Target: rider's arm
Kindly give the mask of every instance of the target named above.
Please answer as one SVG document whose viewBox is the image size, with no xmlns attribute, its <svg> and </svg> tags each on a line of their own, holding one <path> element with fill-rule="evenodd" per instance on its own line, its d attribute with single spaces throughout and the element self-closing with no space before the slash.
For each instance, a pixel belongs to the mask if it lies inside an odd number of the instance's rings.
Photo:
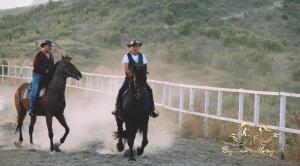
<svg viewBox="0 0 300 166">
<path fill-rule="evenodd" d="M 129 64 L 128 63 L 124 63 L 123 67 L 124 65 L 124 70 L 126 74 L 127 74 L 130 78 L 131 74 L 129 70 Z"/>
</svg>

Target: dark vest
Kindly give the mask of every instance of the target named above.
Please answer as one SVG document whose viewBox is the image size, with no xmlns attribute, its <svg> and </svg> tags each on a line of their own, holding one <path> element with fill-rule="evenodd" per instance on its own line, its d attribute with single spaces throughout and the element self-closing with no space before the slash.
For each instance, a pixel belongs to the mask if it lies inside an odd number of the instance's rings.
<svg viewBox="0 0 300 166">
<path fill-rule="evenodd" d="M 129 67 L 130 67 L 136 64 L 143 64 L 143 55 L 140 53 L 138 53 L 138 63 L 135 62 L 131 54 L 129 53 L 128 52 L 127 56 L 129 60 Z"/>
<path fill-rule="evenodd" d="M 130 68 L 137 64 L 143 64 L 143 55 L 140 53 L 138 53 L 138 63 L 135 62 L 131 54 L 129 53 L 128 52 L 127 56 L 129 60 L 129 65 L 128 63 L 129 66 L 128 67 Z M 126 78 L 128 78 L 127 74 L 126 73 Z"/>
</svg>

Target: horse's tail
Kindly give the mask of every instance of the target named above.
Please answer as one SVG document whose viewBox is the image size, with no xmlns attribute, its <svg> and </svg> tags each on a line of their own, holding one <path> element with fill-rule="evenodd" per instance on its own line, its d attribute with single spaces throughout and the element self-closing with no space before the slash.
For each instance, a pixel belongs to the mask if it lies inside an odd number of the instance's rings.
<svg viewBox="0 0 300 166">
<path fill-rule="evenodd" d="M 128 132 L 129 131 L 125 130 L 121 132 L 116 131 L 115 133 L 114 131 L 114 135 L 115 139 L 119 139 L 119 138 L 127 140 L 128 138 Z"/>
<path fill-rule="evenodd" d="M 17 124 L 18 122 L 15 132 L 23 130 L 22 129 L 22 124 L 25 118 L 26 114 L 26 110 L 23 105 L 22 102 L 22 90 L 23 92 L 25 85 L 26 87 L 26 83 L 20 86 L 15 94 L 15 105 L 17 113 L 18 113 L 17 118 Z"/>
</svg>

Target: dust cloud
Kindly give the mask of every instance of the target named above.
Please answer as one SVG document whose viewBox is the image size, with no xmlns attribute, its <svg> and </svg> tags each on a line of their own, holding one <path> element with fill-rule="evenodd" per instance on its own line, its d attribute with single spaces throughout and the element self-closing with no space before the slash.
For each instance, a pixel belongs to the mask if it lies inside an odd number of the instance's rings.
<svg viewBox="0 0 300 166">
<path fill-rule="evenodd" d="M 66 106 L 64 115 L 70 128 L 70 132 L 64 144 L 61 145 L 61 150 L 68 152 L 82 151 L 86 150 L 91 151 L 95 151 L 101 154 L 112 154 L 117 153 L 115 146 L 117 141 L 114 140 L 113 133 L 117 128 L 115 120 L 111 113 L 114 107 L 115 97 L 110 95 L 93 92 L 89 92 L 73 88 L 67 88 L 66 95 Z M 161 116 L 155 119 L 150 118 L 148 135 L 149 143 L 145 150 L 148 153 L 154 153 L 169 147 L 172 145 L 176 138 L 177 128 L 174 121 L 173 121 L 161 111 Z M 34 145 L 29 145 L 29 139 L 28 128 L 30 119 L 28 115 L 24 121 L 23 134 L 24 139 L 23 144 L 23 148 L 47 151 L 49 150 L 49 143 L 48 132 L 45 117 L 38 117 L 34 128 L 33 139 Z M 7 131 L 1 132 L 6 139 L 0 139 L 1 144 L 5 144 L 11 146 L 13 141 L 17 141 L 19 134 L 15 134 L 14 131 L 16 124 L 16 112 L 13 106 L 13 100 L 14 90 L 18 87 L 14 87 L 5 93 L 11 101 L 4 103 L 2 94 L 0 94 L 0 104 L 1 121 L 5 120 L 13 124 L 12 128 L 9 132 Z M 53 122 L 54 142 L 57 143 L 64 133 L 64 129 L 54 117 Z M 135 144 L 136 147 L 141 145 L 141 135 L 138 134 Z M 9 114 L 3 117 L 2 114 Z M 113 91 L 117 92 L 118 88 Z M 5 109 L 1 112 L 1 108 Z"/>
<path fill-rule="evenodd" d="M 0 111 L 3 111 L 4 107 L 4 102 L 5 102 L 3 97 L 0 96 Z"/>
</svg>

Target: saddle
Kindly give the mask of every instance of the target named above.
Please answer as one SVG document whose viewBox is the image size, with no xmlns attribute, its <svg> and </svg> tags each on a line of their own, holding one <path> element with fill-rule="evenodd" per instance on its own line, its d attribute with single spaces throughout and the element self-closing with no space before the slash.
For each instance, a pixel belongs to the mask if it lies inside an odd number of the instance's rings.
<svg viewBox="0 0 300 166">
<path fill-rule="evenodd" d="M 32 88 L 31 83 L 29 84 L 27 84 L 25 89 L 22 95 L 21 94 L 22 98 L 23 99 L 30 99 L 32 92 Z M 39 92 L 39 98 L 43 97 L 46 91 L 46 87 L 42 87 Z"/>
</svg>

